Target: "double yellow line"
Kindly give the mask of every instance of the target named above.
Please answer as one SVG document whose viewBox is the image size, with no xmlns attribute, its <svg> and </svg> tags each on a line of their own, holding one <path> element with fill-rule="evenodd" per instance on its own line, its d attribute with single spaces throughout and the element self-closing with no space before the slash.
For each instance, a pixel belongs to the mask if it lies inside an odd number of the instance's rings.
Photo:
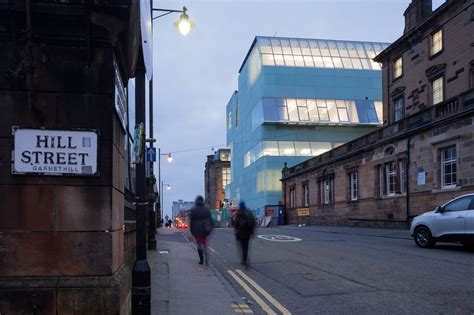
<svg viewBox="0 0 474 315">
<path fill-rule="evenodd" d="M 251 286 L 256 290 L 274 307 L 284 315 L 291 315 L 291 312 L 290 312 L 259 285 L 247 275 L 242 271 L 237 269 L 235 272 L 231 270 L 227 270 L 232 277 L 255 301 L 262 309 L 266 314 L 271 315 L 276 315 L 276 313 L 255 291 L 249 286 Z"/>
</svg>

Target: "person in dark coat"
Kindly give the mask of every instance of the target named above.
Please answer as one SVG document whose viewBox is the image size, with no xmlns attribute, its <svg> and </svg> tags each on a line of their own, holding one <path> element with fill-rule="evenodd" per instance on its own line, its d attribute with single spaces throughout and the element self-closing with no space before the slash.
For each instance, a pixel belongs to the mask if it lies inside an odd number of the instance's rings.
<svg viewBox="0 0 474 315">
<path fill-rule="evenodd" d="M 195 199 L 195 206 L 191 209 L 190 214 L 190 230 L 195 239 L 199 256 L 199 264 L 203 264 L 204 261 L 207 266 L 209 263 L 207 247 L 207 238 L 212 230 L 212 223 L 210 210 L 204 204 L 204 198 L 199 195 Z"/>
<path fill-rule="evenodd" d="M 241 264 L 247 267 L 248 263 L 248 253 L 250 238 L 253 236 L 255 228 L 255 219 L 253 215 L 247 208 L 244 201 L 239 203 L 239 208 L 236 213 L 233 222 L 235 230 L 236 239 L 240 242 L 242 257 Z"/>
</svg>

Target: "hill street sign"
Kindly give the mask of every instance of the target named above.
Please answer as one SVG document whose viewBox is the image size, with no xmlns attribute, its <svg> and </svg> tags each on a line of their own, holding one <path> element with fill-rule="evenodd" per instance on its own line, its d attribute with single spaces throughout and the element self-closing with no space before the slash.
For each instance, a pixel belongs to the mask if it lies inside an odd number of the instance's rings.
<svg viewBox="0 0 474 315">
<path fill-rule="evenodd" d="M 38 129 L 21 129 L 17 127 L 13 127 L 14 144 L 12 166 L 12 174 L 60 175 L 61 176 L 67 175 L 98 176 L 98 130 L 84 131 L 50 130 Z"/>
</svg>

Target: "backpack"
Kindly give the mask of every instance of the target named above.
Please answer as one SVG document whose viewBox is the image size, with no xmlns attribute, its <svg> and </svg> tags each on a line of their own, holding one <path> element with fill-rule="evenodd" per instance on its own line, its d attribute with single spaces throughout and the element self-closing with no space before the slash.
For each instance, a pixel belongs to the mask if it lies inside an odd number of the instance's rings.
<svg viewBox="0 0 474 315">
<path fill-rule="evenodd" d="M 246 210 L 242 215 L 239 215 L 239 219 L 238 223 L 239 225 L 239 229 L 247 230 L 252 232 L 255 226 L 255 220 L 253 215 L 250 211 Z"/>
</svg>

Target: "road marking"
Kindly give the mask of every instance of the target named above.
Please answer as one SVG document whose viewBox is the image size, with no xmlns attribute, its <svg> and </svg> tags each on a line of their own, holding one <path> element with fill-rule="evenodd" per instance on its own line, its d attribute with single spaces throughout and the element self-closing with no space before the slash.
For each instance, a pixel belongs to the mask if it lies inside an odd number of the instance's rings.
<svg viewBox="0 0 474 315">
<path fill-rule="evenodd" d="M 236 270 L 236 272 L 259 292 L 284 315 L 291 315 L 291 312 L 290 312 L 266 291 L 247 275 L 241 270 Z"/>
<path fill-rule="evenodd" d="M 302 239 L 290 236 L 280 235 L 258 235 L 257 237 L 268 241 L 281 242 L 295 242 L 302 241 Z"/>
<path fill-rule="evenodd" d="M 231 305 L 235 312 L 238 313 L 242 313 L 253 314 L 253 311 L 250 309 L 249 309 L 248 305 L 244 304 L 238 304 L 234 303 Z"/>
<path fill-rule="evenodd" d="M 231 270 L 227 270 L 229 274 L 233 277 L 235 281 L 240 284 L 245 291 L 258 303 L 264 312 L 270 315 L 276 315 L 276 314 L 259 296 L 241 279 Z"/>
<path fill-rule="evenodd" d="M 214 253 L 215 255 L 216 251 L 211 247 L 208 247 L 210 251 Z"/>
</svg>

